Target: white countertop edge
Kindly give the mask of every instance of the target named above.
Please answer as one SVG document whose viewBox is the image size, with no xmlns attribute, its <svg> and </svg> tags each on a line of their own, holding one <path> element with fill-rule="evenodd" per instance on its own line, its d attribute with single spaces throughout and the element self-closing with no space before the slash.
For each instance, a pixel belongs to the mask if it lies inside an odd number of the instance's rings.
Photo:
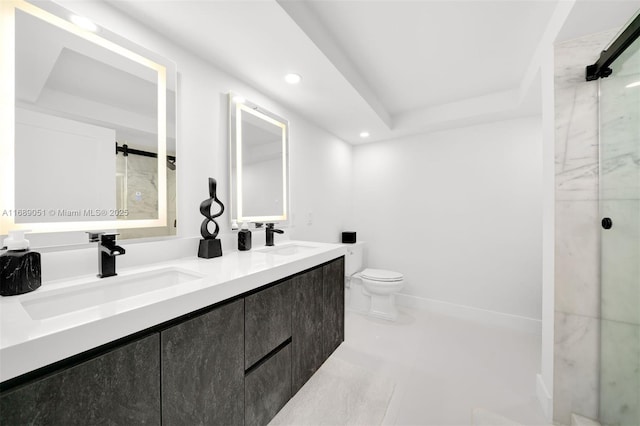
<svg viewBox="0 0 640 426">
<path fill-rule="evenodd" d="M 345 245 L 299 241 L 292 241 L 288 244 L 308 244 L 316 246 L 319 250 L 278 260 L 280 264 L 263 270 L 239 276 L 231 280 L 221 282 L 214 279 L 207 283 L 209 277 L 205 275 L 199 288 L 187 293 L 148 304 L 127 311 L 85 322 L 80 320 L 76 325 L 64 327 L 33 338 L 20 336 L 9 343 L 4 342 L 0 350 L 0 383 L 29 372 L 155 326 L 189 313 L 213 305 L 329 261 L 346 254 Z M 195 258 L 186 258 L 131 269 L 127 271 L 132 273 L 166 267 L 176 267 L 189 271 L 195 271 L 192 266 Z M 9 309 L 2 309 L 0 316 L 5 326 L 16 324 L 16 318 L 7 318 Z M 231 252 L 223 256 L 247 256 L 247 252 Z M 214 267 L 216 261 L 221 262 L 221 258 L 202 260 L 195 259 L 202 262 L 210 262 Z M 19 302 L 15 298 L 12 302 L 1 300 L 0 307 L 5 303 L 14 305 Z M 20 321 L 26 321 L 20 316 Z"/>
</svg>

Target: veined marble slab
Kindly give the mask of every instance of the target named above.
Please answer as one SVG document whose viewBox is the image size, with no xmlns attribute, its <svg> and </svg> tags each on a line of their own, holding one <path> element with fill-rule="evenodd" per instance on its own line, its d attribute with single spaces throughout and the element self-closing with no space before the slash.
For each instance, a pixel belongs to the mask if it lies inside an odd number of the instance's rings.
<svg viewBox="0 0 640 426">
<path fill-rule="evenodd" d="M 555 322 L 554 379 L 554 421 L 563 424 L 569 424 L 571 413 L 577 413 L 589 417 L 598 418 L 599 382 L 600 321 L 596 318 L 555 312 Z"/>
<path fill-rule="evenodd" d="M 601 314 L 604 319 L 619 321 L 640 325 L 640 200 L 607 200 L 602 203 L 603 216 L 611 217 L 614 225 L 608 230 L 602 230 L 601 272 Z"/>
<path fill-rule="evenodd" d="M 630 58 L 621 57 L 616 61 L 613 75 L 600 81 L 600 116 L 601 130 L 600 134 L 601 150 L 601 171 L 602 176 L 600 193 L 602 199 L 640 199 L 640 86 L 634 87 L 626 87 L 631 83 L 640 81 L 638 73 L 640 69 L 640 53 Z M 635 67 L 635 73 L 625 76 L 625 68 L 631 61 Z M 626 63 L 618 61 L 627 59 Z"/>
<path fill-rule="evenodd" d="M 601 368 L 600 384 L 601 388 L 600 413 L 600 421 L 606 425 L 640 425 L 640 408 L 639 403 L 640 397 L 640 326 L 614 321 L 603 320 L 601 325 L 602 343 Z"/>
<path fill-rule="evenodd" d="M 600 317 L 600 253 L 598 248 L 600 244 L 600 223 L 598 202 L 594 200 L 585 201 L 557 201 L 555 211 L 556 234 L 555 239 L 556 266 L 555 271 L 555 310 L 560 312 L 595 317 Z"/>
<path fill-rule="evenodd" d="M 598 200 L 598 82 L 585 82 L 585 65 L 593 63 L 606 45 L 615 35 L 617 31 L 609 31 L 568 41 L 557 45 L 555 49 L 555 69 L 556 175 L 556 200 Z"/>
</svg>

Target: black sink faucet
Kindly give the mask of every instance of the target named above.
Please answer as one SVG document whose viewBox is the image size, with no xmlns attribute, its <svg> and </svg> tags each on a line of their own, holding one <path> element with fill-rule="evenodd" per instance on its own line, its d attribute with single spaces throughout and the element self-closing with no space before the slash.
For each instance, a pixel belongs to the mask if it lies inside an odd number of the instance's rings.
<svg viewBox="0 0 640 426">
<path fill-rule="evenodd" d="M 98 247 L 99 257 L 99 272 L 97 276 L 101 278 L 116 276 L 116 256 L 122 255 L 126 253 L 125 249 L 120 246 L 116 245 L 116 236 L 119 234 L 89 233 L 90 242 L 94 242 L 99 241 Z"/>
<path fill-rule="evenodd" d="M 283 234 L 284 232 L 283 230 L 274 228 L 274 223 L 268 223 L 267 222 L 265 231 L 266 235 L 266 246 L 274 246 L 274 235 L 272 234 L 276 233 Z"/>
</svg>

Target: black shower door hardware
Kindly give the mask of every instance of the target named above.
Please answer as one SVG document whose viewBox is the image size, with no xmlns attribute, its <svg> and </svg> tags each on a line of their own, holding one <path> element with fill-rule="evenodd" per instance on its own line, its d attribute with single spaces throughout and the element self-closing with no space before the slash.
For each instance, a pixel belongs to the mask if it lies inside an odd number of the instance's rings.
<svg viewBox="0 0 640 426">
<path fill-rule="evenodd" d="M 609 48 L 601 52 L 599 59 L 594 64 L 586 66 L 586 81 L 591 81 L 607 77 L 613 72 L 609 67 L 623 51 L 629 47 L 640 35 L 640 15 L 638 15 L 609 47 Z"/>
</svg>

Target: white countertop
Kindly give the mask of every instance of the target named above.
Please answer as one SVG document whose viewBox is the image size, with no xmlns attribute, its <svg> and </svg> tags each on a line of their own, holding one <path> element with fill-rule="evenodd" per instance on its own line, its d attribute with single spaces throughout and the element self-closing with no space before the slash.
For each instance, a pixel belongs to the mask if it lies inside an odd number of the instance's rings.
<svg viewBox="0 0 640 426">
<path fill-rule="evenodd" d="M 346 254 L 346 247 L 340 244 L 294 241 L 278 244 L 275 248 L 298 244 L 310 247 L 300 252 L 283 256 L 256 249 L 244 252 L 230 252 L 213 259 L 186 258 L 138 267 L 119 270 L 117 279 L 159 269 L 174 268 L 201 276 L 191 281 L 143 293 L 138 295 L 43 319 L 33 319 L 23 306 L 23 302 L 66 291 L 72 287 L 96 285 L 96 275 L 46 282 L 37 290 L 28 294 L 0 298 L 0 382 L 17 376 L 194 311 L 225 300 L 339 257 Z M 113 278 L 106 278 L 98 281 L 101 286 Z M 58 302 L 64 303 L 64 296 Z"/>
</svg>

